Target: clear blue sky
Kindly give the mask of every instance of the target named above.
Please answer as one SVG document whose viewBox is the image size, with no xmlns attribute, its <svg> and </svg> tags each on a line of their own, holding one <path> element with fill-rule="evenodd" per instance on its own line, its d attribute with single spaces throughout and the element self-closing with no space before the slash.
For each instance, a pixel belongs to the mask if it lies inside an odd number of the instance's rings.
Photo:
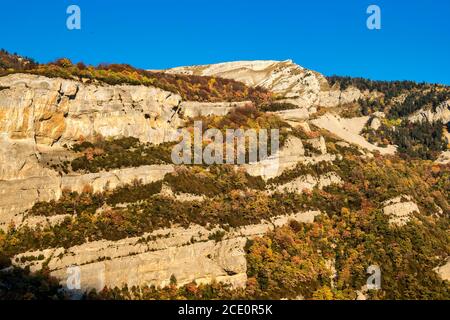
<svg viewBox="0 0 450 320">
<path fill-rule="evenodd" d="M 145 69 L 158 69 L 184 65 L 201 64 L 237 60 L 271 59 L 278 60 L 291 59 L 301 65 L 328 75 L 333 74 L 359 76 L 375 79 L 405 79 L 450 84 L 450 0 L 344 0 L 340 1 L 312 0 L 305 1 L 295 0 L 252 1 L 246 0 L 126 0 L 43 0 L 39 1 L 2 1 L 0 15 L 0 46 L 10 51 L 29 56 L 43 63 L 61 57 L 92 64 L 103 62 L 123 62 Z M 366 8 L 371 4 L 380 5 L 382 12 L 382 30 L 372 32 L 366 28 Z M 66 27 L 66 8 L 71 4 L 78 4 L 82 11 L 82 30 L 70 32 Z"/>
</svg>

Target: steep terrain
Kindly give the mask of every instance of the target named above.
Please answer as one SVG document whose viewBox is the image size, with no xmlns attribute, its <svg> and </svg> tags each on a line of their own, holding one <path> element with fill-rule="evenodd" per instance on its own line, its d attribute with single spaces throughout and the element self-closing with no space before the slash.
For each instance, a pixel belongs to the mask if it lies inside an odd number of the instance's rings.
<svg viewBox="0 0 450 320">
<path fill-rule="evenodd" d="M 330 87 L 325 77 L 318 73 L 304 68 L 294 63 L 290 60 L 285 61 L 242 61 L 199 66 L 186 67 L 182 67 L 166 70 L 167 73 L 174 74 L 208 76 L 221 77 L 242 82 L 252 87 L 260 87 L 268 90 L 274 93 L 285 101 L 291 102 L 299 107 L 308 109 L 312 107 L 322 106 L 331 107 L 355 101 L 359 99 L 362 95 L 361 91 L 355 88 L 349 88 L 343 91 Z"/>
<path fill-rule="evenodd" d="M 376 298 L 407 299 L 450 298 L 447 270 L 449 253 L 450 169 L 448 162 L 448 87 L 402 82 L 389 83 L 338 77 L 326 77 L 288 61 L 246 61 L 176 68 L 160 72 L 141 71 L 125 65 L 88 67 L 61 59 L 55 64 L 41 65 L 3 52 L 0 83 L 0 298 L 42 298 L 42 290 L 23 292 L 21 284 L 40 279 L 53 297 L 59 285 L 66 290 L 59 294 L 73 297 L 102 298 L 152 299 L 271 298 L 339 299 Z M 170 155 L 180 127 L 192 130 L 194 121 L 201 121 L 204 128 L 231 129 L 280 129 L 281 149 L 265 158 L 239 165 L 173 165 Z M 380 265 L 384 284 L 381 290 L 365 292 L 366 270 L 370 265 Z M 69 287 L 73 267 L 81 276 L 79 288 Z"/>
</svg>

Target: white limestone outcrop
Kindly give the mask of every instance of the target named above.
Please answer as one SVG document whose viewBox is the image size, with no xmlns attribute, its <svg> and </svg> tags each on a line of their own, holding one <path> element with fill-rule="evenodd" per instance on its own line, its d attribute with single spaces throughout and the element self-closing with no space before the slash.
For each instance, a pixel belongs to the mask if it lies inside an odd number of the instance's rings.
<svg viewBox="0 0 450 320">
<path fill-rule="evenodd" d="M 416 203 L 412 201 L 411 197 L 406 195 L 402 195 L 389 200 L 388 200 L 383 203 L 384 207 L 383 208 L 383 213 L 389 217 L 389 223 L 393 225 L 400 226 L 406 225 L 411 218 L 412 213 L 416 212 L 421 213 Z"/>
<path fill-rule="evenodd" d="M 450 258 L 448 258 L 446 263 L 443 265 L 439 267 L 434 269 L 443 280 L 450 281 Z"/>
<path fill-rule="evenodd" d="M 328 113 L 311 121 L 315 125 L 329 131 L 348 143 L 357 145 L 370 151 L 377 151 L 381 154 L 394 154 L 396 151 L 396 147 L 390 145 L 385 148 L 378 147 L 370 143 L 359 134 L 367 121 L 368 121 L 368 117 L 361 117 L 344 119 L 337 115 Z"/>
<path fill-rule="evenodd" d="M 281 192 L 302 193 L 313 189 L 316 187 L 320 189 L 334 184 L 339 185 L 343 184 L 343 179 L 334 172 L 328 172 L 318 177 L 308 174 L 294 179 L 284 184 L 276 186 L 271 192 Z"/>
<path fill-rule="evenodd" d="M 252 87 L 261 87 L 269 90 L 283 98 L 283 101 L 292 103 L 301 108 L 308 108 L 315 106 L 333 107 L 338 105 L 356 101 L 363 95 L 358 89 L 351 87 L 343 91 L 334 88 L 330 88 L 325 77 L 319 73 L 304 68 L 296 64 L 292 60 L 280 61 L 269 61 L 242 61 L 228 62 L 209 65 L 191 66 L 180 67 L 167 70 L 164 72 L 175 74 L 184 74 L 221 77 L 240 81 Z"/>
<path fill-rule="evenodd" d="M 181 102 L 181 96 L 154 87 L 123 85 L 114 86 L 103 84 L 86 84 L 76 81 L 25 74 L 14 74 L 0 78 L 0 86 L 6 88 L 0 91 L 0 132 L 6 134 L 11 139 L 33 139 L 39 144 L 52 145 L 56 143 L 63 144 L 70 144 L 99 135 L 110 137 L 130 136 L 138 138 L 144 142 L 160 143 L 172 139 L 171 132 L 181 121 L 173 111 Z"/>
<path fill-rule="evenodd" d="M 40 270 L 45 260 L 52 275 L 59 279 L 63 286 L 67 286 L 69 278 L 75 272 L 79 272 L 80 278 L 80 290 L 101 289 L 105 286 L 111 287 L 127 285 L 130 287 L 134 285 L 146 285 L 165 286 L 169 284 L 171 276 L 175 276 L 178 286 L 194 281 L 198 283 L 209 283 L 213 281 L 229 283 L 235 287 L 242 287 L 246 285 L 246 263 L 244 247 L 248 239 L 265 233 L 292 220 L 307 223 L 313 222 L 315 216 L 319 215 L 320 211 L 308 211 L 290 215 L 274 217 L 269 221 L 263 221 L 259 224 L 251 225 L 232 229 L 227 232 L 219 228 L 209 230 L 198 225 L 194 225 L 186 229 L 180 228 L 162 229 L 139 237 L 128 238 L 117 241 L 108 241 L 104 240 L 91 242 L 69 248 L 56 248 L 23 253 L 18 255 L 13 259 L 14 263 L 22 267 L 29 266 L 31 270 Z M 223 232 L 223 238 L 219 240 L 211 240 L 213 235 L 218 232 Z M 22 261 L 21 257 L 40 257 L 44 259 L 31 261 Z"/>
<path fill-rule="evenodd" d="M 432 123 L 435 122 L 440 121 L 445 124 L 450 122 L 450 99 L 437 106 L 435 112 L 430 108 L 423 108 L 414 113 L 408 117 L 408 120 L 412 122 L 418 122 L 427 121 Z"/>
<path fill-rule="evenodd" d="M 303 157 L 305 153 L 302 140 L 294 136 L 290 136 L 285 143 L 284 146 L 273 155 L 261 161 L 256 162 L 243 165 L 243 166 L 250 175 L 255 176 L 261 176 L 265 180 L 278 176 L 288 169 L 295 167 L 301 157 Z"/>
</svg>

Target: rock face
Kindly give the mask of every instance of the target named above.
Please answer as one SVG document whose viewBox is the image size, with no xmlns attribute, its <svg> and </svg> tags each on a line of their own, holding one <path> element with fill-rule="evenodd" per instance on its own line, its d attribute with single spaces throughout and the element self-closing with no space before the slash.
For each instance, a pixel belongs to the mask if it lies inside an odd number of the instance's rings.
<svg viewBox="0 0 450 320">
<path fill-rule="evenodd" d="M 285 184 L 276 187 L 275 191 L 282 192 L 302 193 L 306 190 L 311 190 L 315 187 L 318 187 L 320 189 L 333 184 L 341 185 L 343 182 L 341 178 L 334 172 L 329 172 L 319 177 L 315 177 L 310 175 L 301 176 Z"/>
<path fill-rule="evenodd" d="M 140 181 L 144 184 L 146 184 L 157 181 L 162 180 L 166 174 L 174 171 L 174 167 L 171 165 L 150 165 L 138 167 L 112 170 L 107 172 L 94 173 L 79 175 L 67 175 L 62 177 L 61 182 L 61 186 L 62 190 L 67 190 L 74 191 L 81 193 L 86 186 L 90 186 L 94 193 L 114 189 L 118 187 L 118 186 L 130 184 L 136 180 Z"/>
<path fill-rule="evenodd" d="M 437 268 L 435 270 L 443 280 L 450 281 L 450 258 L 448 258 L 446 263 L 444 265 Z"/>
<path fill-rule="evenodd" d="M 182 116 L 186 117 L 193 118 L 201 116 L 207 116 L 214 115 L 223 116 L 227 114 L 232 110 L 238 107 L 242 107 L 252 103 L 251 101 L 237 102 L 221 102 L 215 103 L 205 102 L 201 102 L 185 101 L 180 104 L 180 112 Z"/>
<path fill-rule="evenodd" d="M 316 119 L 312 120 L 313 124 L 319 127 L 327 130 L 334 134 L 345 141 L 357 145 L 370 151 L 377 151 L 383 154 L 394 154 L 397 148 L 393 146 L 389 146 L 385 148 L 378 147 L 370 143 L 366 140 L 359 134 L 362 129 L 367 121 L 368 121 L 368 117 L 360 117 L 348 119 L 344 119 L 336 115 L 328 113 Z"/>
<path fill-rule="evenodd" d="M 412 212 L 420 212 L 419 208 L 418 208 L 417 204 L 412 201 L 411 197 L 404 195 L 389 200 L 384 203 L 383 211 L 385 215 L 389 216 L 389 223 L 398 226 L 402 226 L 406 224 L 410 220 Z"/>
<path fill-rule="evenodd" d="M 422 109 L 416 112 L 407 118 L 412 122 L 420 122 L 424 121 L 435 122 L 440 121 L 444 123 L 444 124 L 450 122 L 450 99 L 437 107 L 434 112 L 430 108 Z"/>
<path fill-rule="evenodd" d="M 16 226 L 22 222 L 22 217 L 21 213 L 26 210 L 31 208 L 36 202 L 54 200 L 61 197 L 61 177 L 57 176 L 49 176 L 45 177 L 32 177 L 25 179 L 6 181 L 0 181 L 0 228 L 5 230 L 12 221 Z"/>
<path fill-rule="evenodd" d="M 283 147 L 274 155 L 268 158 L 258 162 L 244 165 L 244 167 L 249 174 L 255 176 L 261 176 L 265 180 L 278 176 L 285 170 L 295 167 L 300 158 L 304 156 L 305 151 L 304 150 L 302 140 L 294 136 L 290 136 Z"/>
<path fill-rule="evenodd" d="M 303 121 L 309 119 L 310 113 L 312 113 L 316 112 L 316 108 L 308 108 L 310 109 L 304 108 L 297 108 L 299 109 L 294 109 L 286 110 L 275 112 L 280 118 L 290 123 L 294 121 L 294 123 Z"/>
<path fill-rule="evenodd" d="M 181 100 L 180 96 L 155 88 L 140 86 L 121 85 L 117 86 L 101 85 L 86 85 L 80 82 L 60 79 L 54 79 L 33 75 L 15 74 L 0 78 L 0 86 L 7 88 L 0 91 L 0 132 L 4 134 L 11 139 L 33 139 L 39 144 L 51 145 L 77 142 L 81 139 L 89 139 L 99 134 L 105 137 L 112 137 L 129 136 L 136 137 L 145 142 L 160 143 L 170 139 L 166 132 L 176 127 L 178 118 L 174 113 L 174 109 L 180 104 Z"/>
<path fill-rule="evenodd" d="M 443 152 L 442 152 L 438 159 L 435 162 L 435 163 L 440 164 L 446 164 L 450 163 L 450 151 L 445 151 Z"/>
<path fill-rule="evenodd" d="M 243 61 L 231 62 L 208 65 L 185 67 L 180 67 L 167 70 L 165 72 L 170 73 L 195 75 L 214 76 L 231 79 L 243 82 L 250 86 L 256 87 L 258 86 L 269 90 L 284 98 L 288 102 L 295 104 L 301 108 L 308 108 L 316 106 L 333 107 L 338 105 L 355 101 L 361 97 L 362 93 L 357 88 L 352 88 L 342 91 L 329 87 L 327 80 L 321 74 L 304 68 L 294 63 L 290 60 L 284 61 Z"/>
<path fill-rule="evenodd" d="M 81 291 L 93 289 L 100 290 L 105 286 L 113 287 L 118 286 L 149 285 L 162 286 L 169 285 L 172 274 L 177 280 L 177 284 L 181 285 L 194 281 L 198 283 L 209 283 L 214 280 L 220 282 L 230 283 L 233 287 L 242 287 L 246 285 L 246 263 L 244 247 L 248 238 L 263 234 L 277 226 L 281 226 L 293 220 L 310 224 L 320 212 L 316 211 L 308 211 L 286 216 L 275 217 L 270 221 L 263 221 L 262 223 L 233 229 L 226 233 L 220 241 L 210 240 L 209 237 L 222 229 L 208 230 L 200 226 L 194 225 L 187 229 L 179 228 L 164 229 L 138 237 L 124 239 L 117 241 L 96 241 L 73 247 L 67 249 L 59 248 L 24 253 L 17 256 L 19 260 L 18 264 L 23 267 L 28 265 L 32 271 L 42 269 L 42 263 L 46 260 L 52 275 L 60 279 L 62 285 L 66 287 L 71 284 L 71 276 L 78 272 L 80 279 L 79 283 Z M 43 254 L 44 260 L 20 263 L 20 257 L 36 257 Z"/>
<path fill-rule="evenodd" d="M 6 134 L 0 134 L 0 180 L 6 180 L 21 179 L 31 177 L 53 176 L 57 174 L 51 170 L 42 167 L 39 163 L 39 152 L 33 139 L 26 139 L 12 140 L 6 137 Z"/>
<path fill-rule="evenodd" d="M 0 152 L 0 228 L 4 229 L 11 223 L 33 226 L 39 223 L 54 225 L 69 217 L 66 213 L 48 218 L 24 216 L 36 202 L 58 200 L 64 191 L 100 192 L 139 180 L 145 183 L 162 180 L 166 174 L 174 171 L 173 165 L 144 166 L 89 174 L 76 174 L 62 175 L 42 165 L 51 153 L 64 152 L 63 145 L 94 139 L 99 135 L 106 137 L 136 137 L 143 142 L 160 143 L 174 140 L 176 129 L 182 126 L 187 118 L 212 115 L 224 115 L 234 108 L 242 106 L 249 102 L 233 103 L 228 102 L 206 103 L 182 101 L 180 96 L 160 89 L 142 86 L 86 84 L 72 80 L 54 79 L 34 75 L 16 74 L 0 78 L 0 149 L 8 152 Z M 229 283 L 236 287 L 245 286 L 247 278 L 244 247 L 248 239 L 265 233 L 292 220 L 311 224 L 320 211 L 308 211 L 286 216 L 280 216 L 257 224 L 229 230 L 217 228 L 212 230 L 196 225 L 186 229 L 176 227 L 160 230 L 138 237 L 112 241 L 96 241 L 69 248 L 55 248 L 19 254 L 17 264 L 37 270 L 47 263 L 52 275 L 58 278 L 65 287 L 73 271 L 80 274 L 80 290 L 127 285 L 151 285 L 166 286 L 174 275 L 179 286 L 191 282 L 208 283 L 214 280 Z M 165 72 L 224 77 L 241 81 L 251 86 L 260 86 L 274 92 L 281 101 L 296 104 L 296 109 L 276 112 L 283 119 L 310 132 L 308 122 L 312 113 L 316 113 L 319 107 L 331 107 L 355 101 L 365 94 L 350 86 L 345 92 L 329 86 L 324 76 L 303 68 L 290 61 L 255 61 L 227 63 L 205 66 L 175 68 Z M 307 164 L 335 160 L 336 155 L 327 154 L 327 147 L 323 136 L 303 141 L 291 135 L 281 150 L 268 159 L 243 166 L 251 176 L 261 176 L 266 180 L 277 176 L 301 163 Z M 347 141 L 372 151 L 377 150 L 383 153 L 394 153 L 396 148 L 383 149 L 370 144 L 359 133 L 369 118 L 343 119 L 330 113 L 312 121 L 315 126 L 328 130 Z M 304 175 L 281 186 L 272 186 L 279 191 L 300 193 L 306 189 L 344 183 L 336 173 L 329 172 L 320 176 Z M 398 224 L 404 223 L 417 207 L 412 201 L 403 202 L 394 200 L 385 204 L 384 211 Z M 160 192 L 181 201 L 201 201 L 205 198 L 188 194 L 175 194 L 165 186 Z M 29 256 L 39 257 L 42 253 L 45 259 L 21 262 L 20 257 Z M 217 232 L 225 234 L 217 240 Z"/>
<path fill-rule="evenodd" d="M 334 160 L 336 156 L 326 153 L 326 145 L 323 137 L 308 140 L 307 142 L 313 145 L 313 147 L 318 151 L 319 155 L 306 156 L 302 140 L 294 136 L 289 136 L 283 147 L 275 154 L 261 161 L 242 165 L 248 173 L 253 176 L 260 176 L 266 181 L 281 175 L 285 171 L 293 168 L 300 162 L 304 164 L 318 163 L 324 161 L 329 162 Z"/>
<path fill-rule="evenodd" d="M 121 185 L 129 184 L 135 180 L 140 180 L 144 183 L 148 183 L 164 179 L 165 174 L 173 171 L 173 165 L 153 165 L 134 168 L 119 169 L 106 172 L 87 174 L 60 176 L 51 176 L 35 177 L 6 181 L 0 181 L 0 229 L 6 229 L 10 223 L 20 224 L 23 220 L 23 212 L 31 208 L 36 202 L 58 200 L 61 196 L 63 191 L 75 191 L 80 193 L 87 188 L 95 192 L 101 192 L 107 189 L 113 189 Z"/>
<path fill-rule="evenodd" d="M 321 137 L 310 139 L 307 140 L 307 141 L 312 147 L 313 148 L 321 154 L 323 154 L 322 155 L 327 153 L 327 149 L 325 140 L 322 135 Z"/>
</svg>

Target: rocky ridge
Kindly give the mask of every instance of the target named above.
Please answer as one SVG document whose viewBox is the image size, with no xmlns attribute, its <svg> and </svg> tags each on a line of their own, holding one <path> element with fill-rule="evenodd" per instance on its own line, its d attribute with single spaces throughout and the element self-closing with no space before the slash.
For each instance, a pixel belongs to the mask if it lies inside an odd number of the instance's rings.
<svg viewBox="0 0 450 320">
<path fill-rule="evenodd" d="M 201 102 L 183 101 L 180 96 L 157 88 L 143 86 L 90 84 L 72 80 L 54 79 L 32 75 L 16 74 L 0 78 L 0 148 L 9 151 L 0 153 L 0 227 L 5 230 L 11 222 L 17 225 L 26 224 L 32 227 L 39 223 L 56 224 L 68 216 L 63 214 L 49 218 L 39 217 L 26 217 L 25 211 L 39 201 L 58 200 L 64 190 L 82 192 L 88 186 L 95 192 L 100 192 L 140 180 L 146 183 L 162 180 L 166 174 L 175 170 L 173 165 L 159 165 L 120 169 L 89 174 L 61 174 L 43 165 L 42 159 L 54 152 L 64 153 L 64 146 L 94 139 L 98 135 L 105 137 L 135 137 L 141 141 L 156 144 L 173 140 L 175 130 L 183 125 L 188 118 L 212 115 L 223 116 L 233 109 L 250 102 Z M 82 289 L 100 289 L 104 286 L 167 285 L 172 275 L 176 276 L 179 286 L 190 282 L 207 283 L 215 280 L 229 283 L 236 287 L 246 286 L 246 263 L 243 249 L 247 240 L 294 220 L 311 223 L 319 212 L 310 211 L 288 216 L 281 216 L 256 224 L 226 231 L 219 228 L 211 230 L 197 225 L 185 229 L 176 227 L 118 241 L 96 241 L 69 248 L 55 248 L 18 254 L 15 263 L 21 267 L 30 266 L 32 270 L 39 270 L 45 261 L 53 274 L 66 286 L 68 267 L 79 266 L 82 277 Z M 391 155 L 396 152 L 395 146 L 381 148 L 369 143 L 359 134 L 370 118 L 366 116 L 345 119 L 331 112 L 315 117 L 318 108 L 337 108 L 341 105 L 354 102 L 368 94 L 354 87 L 341 90 L 336 86 L 330 87 L 325 77 L 318 73 L 301 67 L 290 61 L 243 61 L 223 64 L 176 68 L 164 71 L 168 73 L 215 76 L 241 81 L 252 87 L 260 86 L 275 93 L 280 101 L 292 103 L 297 108 L 275 112 L 294 128 L 303 128 L 306 133 L 311 125 L 336 135 L 347 146 L 354 145 L 370 156 L 372 151 Z M 329 153 L 323 136 L 308 139 L 307 143 L 315 150 L 313 155 L 306 155 L 304 141 L 298 137 L 290 136 L 284 147 L 274 157 L 243 166 L 251 176 L 260 176 L 267 181 L 300 164 L 332 163 L 340 156 Z M 319 176 L 303 175 L 277 187 L 279 191 L 301 193 L 307 190 L 346 183 L 334 171 Z M 396 199 L 385 203 L 384 213 L 390 216 L 392 224 L 402 226 L 409 221 L 411 213 L 420 209 L 409 197 L 407 202 Z M 163 186 L 162 194 L 181 200 L 201 202 L 202 197 L 185 194 L 176 194 Z M 42 255 L 44 259 L 22 262 L 21 257 Z M 209 238 L 219 231 L 225 233 L 219 241 Z M 445 109 L 439 109 L 439 119 L 445 114 Z"/>
<path fill-rule="evenodd" d="M 182 74 L 208 76 L 216 76 L 240 81 L 250 86 L 256 87 L 258 86 L 267 89 L 276 94 L 285 101 L 291 102 L 299 107 L 308 109 L 319 106 L 332 107 L 358 100 L 364 94 L 357 89 L 352 87 L 342 91 L 336 88 L 330 88 L 325 77 L 318 73 L 304 68 L 296 64 L 290 60 L 284 61 L 240 61 L 188 67 L 180 67 L 167 70 L 164 72 L 175 74 Z"/>
</svg>

